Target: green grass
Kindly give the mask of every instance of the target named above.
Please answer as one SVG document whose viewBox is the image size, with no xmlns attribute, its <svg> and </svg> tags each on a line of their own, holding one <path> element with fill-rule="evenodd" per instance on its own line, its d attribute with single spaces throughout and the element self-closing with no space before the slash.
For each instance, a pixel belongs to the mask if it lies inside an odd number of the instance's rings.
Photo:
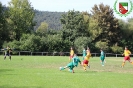
<svg viewBox="0 0 133 88">
<path fill-rule="evenodd" d="M 81 65 L 75 68 L 74 67 L 75 73 L 71 73 L 66 69 L 62 71 L 59 71 L 59 67 L 62 66 L 64 66 L 68 64 L 68 57 L 56 56 L 12 56 L 12 61 L 9 60 L 7 56 L 7 58 L 4 62 L 3 57 L 4 56 L 0 56 L 0 88 L 132 88 L 133 86 L 133 65 L 132 65 L 128 62 L 127 61 L 124 68 L 120 68 L 123 58 L 119 58 L 111 57 L 106 58 L 106 62 L 104 67 L 101 66 L 100 62 L 99 57 L 95 57 L 90 59 L 90 63 L 91 67 L 90 70 L 88 67 L 86 72 L 85 73 Z"/>
</svg>

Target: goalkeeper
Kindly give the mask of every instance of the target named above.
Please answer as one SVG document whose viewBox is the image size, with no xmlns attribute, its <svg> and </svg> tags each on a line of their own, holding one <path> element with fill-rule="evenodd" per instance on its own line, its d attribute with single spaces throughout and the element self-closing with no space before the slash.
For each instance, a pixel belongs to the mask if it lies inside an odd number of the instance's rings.
<svg viewBox="0 0 133 88">
<path fill-rule="evenodd" d="M 68 64 L 66 64 L 68 65 L 64 67 L 60 67 L 60 71 L 65 69 L 68 68 L 69 68 L 69 71 L 73 73 L 74 73 L 74 72 L 73 68 L 78 66 L 78 63 L 82 64 L 81 63 L 81 62 L 77 55 L 75 54 L 74 53 L 74 57 L 73 57 L 71 62 Z"/>
</svg>

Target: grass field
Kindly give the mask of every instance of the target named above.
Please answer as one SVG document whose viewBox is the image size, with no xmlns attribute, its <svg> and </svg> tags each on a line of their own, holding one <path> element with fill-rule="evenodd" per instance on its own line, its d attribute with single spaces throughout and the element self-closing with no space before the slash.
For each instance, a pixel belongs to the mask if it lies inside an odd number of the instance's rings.
<svg viewBox="0 0 133 88">
<path fill-rule="evenodd" d="M 4 56 L 0 56 L 0 88 L 132 88 L 133 86 L 133 65 L 132 65 L 128 62 L 126 62 L 126 64 L 124 68 L 120 68 L 123 58 L 108 57 L 106 58 L 106 62 L 104 67 L 101 66 L 100 62 L 99 57 L 95 57 L 90 59 L 90 63 L 91 67 L 90 70 L 88 67 L 86 73 L 80 65 L 74 69 L 75 71 L 75 73 L 71 73 L 66 69 L 62 71 L 59 71 L 59 67 L 62 66 L 64 66 L 68 64 L 68 57 L 58 56 L 12 56 L 12 61 L 9 60 L 7 56 L 7 58 L 4 62 L 3 57 Z M 132 59 L 133 61 L 133 58 L 131 58 Z"/>
</svg>

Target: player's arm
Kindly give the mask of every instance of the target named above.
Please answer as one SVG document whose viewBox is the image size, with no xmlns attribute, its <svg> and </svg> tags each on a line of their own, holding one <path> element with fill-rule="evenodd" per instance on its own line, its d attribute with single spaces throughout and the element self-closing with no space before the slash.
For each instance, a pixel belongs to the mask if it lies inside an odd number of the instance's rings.
<svg viewBox="0 0 133 88">
<path fill-rule="evenodd" d="M 125 51 L 122 55 L 123 57 L 125 55 Z"/>
<path fill-rule="evenodd" d="M 6 50 L 6 48 L 4 49 L 0 49 L 2 50 Z"/>
<path fill-rule="evenodd" d="M 0 49 L 1 51 L 5 49 Z"/>
</svg>

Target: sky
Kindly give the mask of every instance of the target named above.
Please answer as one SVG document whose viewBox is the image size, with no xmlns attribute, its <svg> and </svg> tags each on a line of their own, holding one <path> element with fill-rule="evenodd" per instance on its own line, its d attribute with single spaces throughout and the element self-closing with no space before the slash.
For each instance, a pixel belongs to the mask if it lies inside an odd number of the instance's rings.
<svg viewBox="0 0 133 88">
<path fill-rule="evenodd" d="M 109 5 L 113 10 L 114 8 L 114 4 L 116 0 L 29 0 L 29 3 L 30 1 L 32 7 L 34 7 L 34 9 L 42 11 L 46 11 L 57 12 L 66 12 L 70 10 L 81 11 L 81 12 L 84 11 L 91 12 L 93 6 L 96 4 L 99 5 L 97 4 L 103 3 L 105 5 Z M 115 13 L 117 12 L 114 12 L 114 16 L 120 19 L 127 20 L 125 19 L 133 17 L 133 10 L 129 15 L 125 17 L 123 15 L 122 17 L 117 14 Z M 8 6 L 8 2 L 12 1 L 10 0 L 0 0 L 0 1 L 2 4 L 3 5 Z M 128 2 L 130 1 L 128 0 L 118 0 L 117 5 L 118 6 L 118 3 L 121 2 Z M 130 4 L 129 7 L 130 9 L 131 5 L 130 2 L 129 4 Z M 117 11 L 119 8 L 119 7 L 117 7 Z M 131 0 L 132 2 L 133 4 L 133 0 Z"/>
</svg>

